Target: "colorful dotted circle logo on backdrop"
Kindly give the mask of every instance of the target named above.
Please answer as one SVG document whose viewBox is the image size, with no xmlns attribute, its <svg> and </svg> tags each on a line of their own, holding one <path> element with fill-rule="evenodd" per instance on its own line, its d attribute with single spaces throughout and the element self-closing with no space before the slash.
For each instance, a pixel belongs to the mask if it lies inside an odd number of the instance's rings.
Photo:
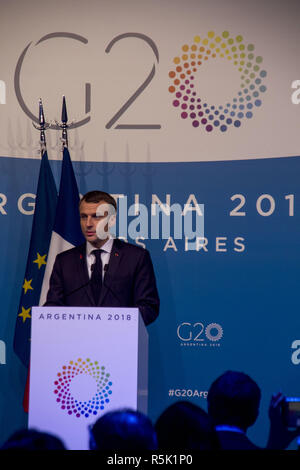
<svg viewBox="0 0 300 470">
<path fill-rule="evenodd" d="M 172 82 L 168 89 L 173 97 L 172 105 L 179 110 L 182 119 L 190 119 L 193 127 L 203 126 L 208 133 L 216 129 L 222 132 L 226 132 L 230 126 L 240 127 L 243 121 L 253 117 L 254 110 L 262 105 L 262 97 L 267 88 L 264 82 L 267 73 L 262 67 L 263 58 L 254 52 L 255 48 L 253 44 L 245 44 L 242 36 L 231 37 L 228 31 L 224 31 L 220 36 L 211 31 L 205 37 L 195 36 L 192 45 L 183 44 L 181 53 L 173 59 L 174 67 L 168 74 Z M 207 60 L 215 59 L 220 58 L 230 61 L 240 74 L 241 82 L 235 97 L 220 105 L 210 104 L 201 98 L 195 88 L 195 74 L 201 70 Z"/>
<path fill-rule="evenodd" d="M 54 383 L 55 387 L 54 392 L 56 396 L 56 401 L 60 408 L 70 415 L 74 415 L 78 418 L 82 417 L 87 418 L 91 415 L 96 415 L 103 410 L 110 400 L 109 398 L 112 393 L 110 389 L 112 385 L 110 378 L 110 374 L 106 372 L 105 367 L 99 365 L 98 361 L 85 360 L 78 358 L 77 360 L 68 362 L 70 363 L 63 366 L 60 372 L 57 373 L 57 377 Z M 96 391 L 92 397 L 88 400 L 81 401 L 75 398 L 72 394 L 72 382 L 75 378 L 80 379 L 80 376 L 89 377 L 95 381 L 95 387 Z"/>
</svg>

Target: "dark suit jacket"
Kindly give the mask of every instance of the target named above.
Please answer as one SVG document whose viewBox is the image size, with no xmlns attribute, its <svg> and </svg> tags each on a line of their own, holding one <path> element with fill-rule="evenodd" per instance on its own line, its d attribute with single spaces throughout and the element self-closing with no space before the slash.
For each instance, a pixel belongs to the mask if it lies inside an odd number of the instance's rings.
<svg viewBox="0 0 300 470">
<path fill-rule="evenodd" d="M 159 299 L 153 267 L 149 252 L 143 248 L 115 239 L 113 245 L 107 270 L 105 274 L 98 306 L 115 307 L 138 307 L 146 325 L 154 321 L 159 314 Z M 95 306 L 90 284 L 86 260 L 86 243 L 79 246 L 63 252 L 57 255 L 51 276 L 49 289 L 45 306 Z"/>
<path fill-rule="evenodd" d="M 227 431 L 217 431 L 218 438 L 220 443 L 221 449 L 226 450 L 263 450 L 251 442 L 245 434 L 235 432 Z"/>
</svg>

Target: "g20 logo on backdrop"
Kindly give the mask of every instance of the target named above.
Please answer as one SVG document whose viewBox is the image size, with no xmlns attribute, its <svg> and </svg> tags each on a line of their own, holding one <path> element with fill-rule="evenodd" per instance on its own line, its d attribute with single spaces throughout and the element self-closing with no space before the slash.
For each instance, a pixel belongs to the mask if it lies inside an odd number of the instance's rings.
<svg viewBox="0 0 300 470">
<path fill-rule="evenodd" d="M 190 119 L 194 128 L 203 126 L 206 132 L 210 132 L 216 129 L 226 133 L 230 126 L 240 127 L 243 121 L 253 117 L 254 110 L 262 105 L 262 96 L 266 90 L 265 79 L 268 73 L 262 67 L 263 58 L 255 53 L 255 46 L 251 44 L 245 44 L 242 36 L 231 37 L 228 31 L 224 31 L 219 35 L 211 30 L 205 37 L 195 36 L 192 44 L 185 44 L 181 47 L 181 51 L 173 60 L 173 67 L 168 74 L 171 81 L 168 92 L 172 94 L 172 105 L 178 109 L 181 119 Z M 152 81 L 156 79 L 156 72 L 159 65 L 159 50 L 154 40 L 145 34 L 128 32 L 114 37 L 105 48 L 105 53 L 113 55 L 118 43 L 129 38 L 145 42 L 152 51 L 153 55 L 153 62 L 149 64 L 151 69 L 147 77 L 119 108 L 112 116 L 107 109 L 109 119 L 105 125 L 106 129 L 133 130 L 139 129 L 148 130 L 160 130 L 162 127 L 160 123 L 143 124 L 138 122 L 136 124 L 120 123 L 120 118 L 126 116 L 126 112 L 142 95 L 146 89 L 151 88 Z M 198 90 L 195 82 L 197 77 L 205 65 L 206 61 L 217 58 L 229 61 L 240 74 L 240 85 L 234 97 L 228 97 L 227 102 L 220 104 L 210 104 L 203 99 L 202 90 Z M 21 107 L 25 113 L 31 120 L 38 122 L 38 118 L 29 108 L 25 102 L 21 90 L 21 79 L 23 63 L 29 49 L 32 45 L 31 41 L 25 48 L 18 60 L 15 72 L 14 82 L 16 96 Z M 38 45 L 47 41 L 59 38 L 69 39 L 87 45 L 89 40 L 75 33 L 61 32 L 46 34 L 34 46 Z M 90 114 L 92 106 L 91 101 L 91 83 L 85 83 L 85 116 L 77 122 L 71 124 L 70 128 L 80 127 L 88 123 L 91 118 Z M 54 125 L 50 126 L 54 129 L 58 127 Z"/>
<path fill-rule="evenodd" d="M 110 374 L 105 371 L 105 367 L 99 365 L 98 361 L 91 361 L 89 358 L 85 360 L 78 358 L 77 360 L 71 361 L 66 365 L 64 365 L 58 373 L 54 383 L 55 387 L 54 392 L 58 406 L 65 412 L 78 418 L 82 417 L 87 418 L 91 415 L 95 415 L 104 410 L 106 405 L 110 402 L 111 389 L 112 383 L 110 380 Z"/>
<path fill-rule="evenodd" d="M 173 96 L 172 105 L 178 109 L 181 119 L 190 119 L 193 127 L 203 126 L 207 133 L 217 129 L 222 132 L 226 132 L 230 126 L 240 127 L 243 121 L 253 117 L 254 110 L 262 105 L 262 95 L 266 91 L 265 78 L 268 74 L 262 67 L 263 58 L 255 53 L 255 46 L 251 44 L 246 45 L 241 35 L 232 38 L 227 30 L 220 35 L 217 34 L 211 30 L 205 37 L 195 36 L 192 44 L 186 44 L 182 46 L 181 51 L 173 60 L 173 67 L 169 74 L 171 81 L 169 91 Z M 233 98 L 228 98 L 227 103 L 217 104 L 207 103 L 195 85 L 196 74 L 200 73 L 208 60 L 212 60 L 220 58 L 231 62 L 233 67 L 237 69 L 240 74 L 240 87 Z"/>
<path fill-rule="evenodd" d="M 105 126 L 107 129 L 132 130 L 141 129 L 145 130 L 150 129 L 161 129 L 161 124 L 119 124 L 120 119 L 134 103 L 151 83 L 155 76 L 156 71 L 156 67 L 159 61 L 159 54 L 158 49 L 155 43 L 151 38 L 144 34 L 131 32 L 118 35 L 113 38 L 105 48 L 105 52 L 109 54 L 116 44 L 128 38 L 133 38 L 139 41 L 143 41 L 151 48 L 153 55 L 153 61 L 150 72 L 146 78 L 138 87 L 130 97 L 120 107 L 116 113 L 111 116 Z M 34 122 L 39 123 L 39 119 L 29 108 L 24 99 L 21 89 L 21 81 L 23 64 L 26 56 L 30 49 L 50 40 L 61 39 L 61 38 L 79 42 L 85 45 L 88 44 L 88 39 L 76 33 L 62 32 L 54 32 L 44 36 L 34 44 L 31 41 L 25 48 L 19 58 L 15 69 L 14 82 L 15 93 L 20 106 L 26 115 Z M 78 128 L 88 123 L 91 119 L 91 83 L 87 82 L 85 85 L 85 116 L 78 121 L 70 124 L 68 128 Z M 3 86 L 0 86 L 0 99 L 4 100 L 4 82 L 2 82 Z M 51 124 L 50 128 L 60 130 L 58 125 Z"/>
<path fill-rule="evenodd" d="M 181 342 L 181 346 L 216 347 L 220 346 L 220 341 L 223 336 L 223 329 L 221 325 L 217 323 L 213 323 L 205 324 L 201 322 L 183 322 L 178 325 L 177 330 L 177 336 Z"/>
</svg>

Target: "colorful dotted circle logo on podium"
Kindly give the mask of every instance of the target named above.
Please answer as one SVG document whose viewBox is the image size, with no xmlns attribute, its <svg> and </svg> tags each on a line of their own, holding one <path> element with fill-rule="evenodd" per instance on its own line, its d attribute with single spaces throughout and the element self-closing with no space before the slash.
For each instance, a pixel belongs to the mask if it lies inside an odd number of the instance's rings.
<svg viewBox="0 0 300 470">
<path fill-rule="evenodd" d="M 174 68 L 168 73 L 171 80 L 169 91 L 173 95 L 172 105 L 180 111 L 181 119 L 191 119 L 192 127 L 204 126 L 206 133 L 217 129 L 222 132 L 226 132 L 230 126 L 240 127 L 243 121 L 252 118 L 254 110 L 262 105 L 262 97 L 267 88 L 264 81 L 268 73 L 262 67 L 263 57 L 254 53 L 255 48 L 253 44 L 245 44 L 241 35 L 232 38 L 227 30 L 219 36 L 213 31 L 209 31 L 206 37 L 195 36 L 192 45 L 183 44 L 181 53 L 173 59 Z M 211 60 L 220 58 L 231 62 L 241 75 L 240 89 L 233 98 L 220 105 L 215 104 L 211 105 L 201 98 L 195 88 L 195 76 L 201 69 L 207 60 Z"/>
<path fill-rule="evenodd" d="M 78 358 L 77 360 L 72 360 L 61 368 L 61 371 L 57 373 L 57 377 L 54 383 L 55 387 L 54 392 L 56 396 L 56 401 L 60 408 L 69 415 L 73 415 L 77 418 L 87 418 L 92 415 L 96 415 L 103 410 L 110 400 L 112 382 L 110 380 L 110 375 L 105 369 L 105 367 L 100 365 L 98 361 L 94 361 L 87 359 Z M 72 390 L 72 381 L 80 382 L 83 378 L 88 379 L 93 383 L 95 391 L 89 400 L 80 400 L 73 395 Z"/>
</svg>

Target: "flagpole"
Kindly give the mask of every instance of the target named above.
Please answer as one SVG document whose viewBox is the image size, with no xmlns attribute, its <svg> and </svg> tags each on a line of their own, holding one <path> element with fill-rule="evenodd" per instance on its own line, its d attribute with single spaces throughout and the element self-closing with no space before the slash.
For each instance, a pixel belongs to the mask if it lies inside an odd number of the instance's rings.
<svg viewBox="0 0 300 470">
<path fill-rule="evenodd" d="M 45 130 L 49 128 L 51 126 L 48 124 L 46 124 L 44 114 L 42 100 L 40 97 L 39 102 L 39 126 L 37 126 L 33 121 L 32 123 L 35 128 L 40 131 L 40 148 L 41 158 L 47 149 L 46 142 Z"/>
<path fill-rule="evenodd" d="M 68 118 L 66 104 L 65 96 L 63 96 L 62 110 L 61 119 L 62 136 L 62 140 L 63 150 L 65 147 L 68 148 L 68 135 L 67 130 L 69 126 L 68 127 L 67 121 L 68 123 Z"/>
<path fill-rule="evenodd" d="M 62 145 L 62 154 L 64 150 L 64 148 L 68 149 L 68 133 L 67 131 L 70 126 L 68 124 L 68 117 L 67 113 L 66 100 L 64 95 L 63 94 L 63 99 L 61 117 L 61 122 L 55 121 L 56 125 L 61 129 L 62 129 L 62 135 L 61 139 Z"/>
</svg>

